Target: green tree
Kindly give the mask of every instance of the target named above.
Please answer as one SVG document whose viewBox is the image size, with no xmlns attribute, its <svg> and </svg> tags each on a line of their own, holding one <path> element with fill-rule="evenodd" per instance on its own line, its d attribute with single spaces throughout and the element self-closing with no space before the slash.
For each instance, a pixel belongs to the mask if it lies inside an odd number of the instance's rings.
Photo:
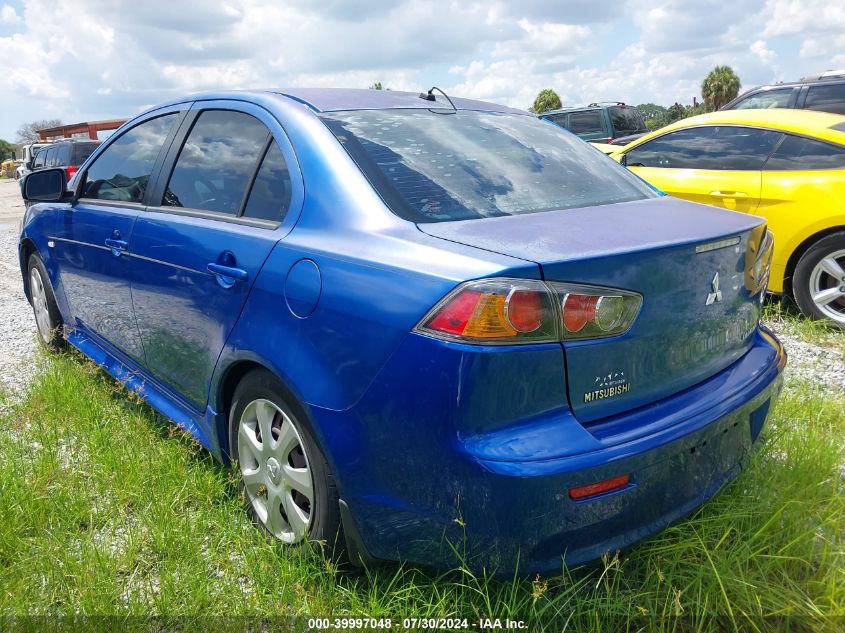
<svg viewBox="0 0 845 633">
<path fill-rule="evenodd" d="M 14 144 L 0 138 L 0 161 L 10 158 L 14 155 L 15 150 L 15 146 Z"/>
<path fill-rule="evenodd" d="M 658 104 L 650 103 L 637 105 L 637 108 L 643 116 L 647 127 L 651 130 L 655 130 L 664 126 L 668 123 L 667 118 L 667 108 Z"/>
<path fill-rule="evenodd" d="M 539 114 L 545 112 L 561 108 L 562 106 L 561 100 L 558 94 L 553 89 L 547 88 L 540 91 L 535 99 L 533 104 L 529 111 Z"/>
<path fill-rule="evenodd" d="M 741 84 L 740 79 L 730 66 L 716 66 L 702 82 L 701 92 L 706 105 L 707 109 L 711 111 L 717 110 L 737 96 L 739 92 Z"/>
<path fill-rule="evenodd" d="M 38 130 L 45 129 L 62 125 L 61 119 L 52 119 L 50 120 L 38 120 L 22 124 L 18 129 L 16 135 L 17 142 L 21 144 L 37 142 L 40 138 L 38 134 Z"/>
<path fill-rule="evenodd" d="M 382 82 L 378 81 L 368 87 L 369 89 L 378 90 L 384 90 L 384 88 Z"/>
</svg>

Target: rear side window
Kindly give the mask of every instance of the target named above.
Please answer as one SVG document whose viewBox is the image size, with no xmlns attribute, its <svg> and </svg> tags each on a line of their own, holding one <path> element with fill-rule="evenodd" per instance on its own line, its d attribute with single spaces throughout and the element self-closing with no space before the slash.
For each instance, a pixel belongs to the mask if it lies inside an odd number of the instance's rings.
<svg viewBox="0 0 845 633">
<path fill-rule="evenodd" d="M 568 128 L 575 134 L 583 134 L 602 133 L 601 112 L 598 110 L 590 110 L 588 111 L 571 113 L 569 116 Z"/>
<path fill-rule="evenodd" d="M 613 129 L 613 135 L 618 137 L 640 133 L 649 131 L 642 116 L 638 109 L 631 107 L 616 106 L 608 108 L 608 111 Z"/>
<path fill-rule="evenodd" d="M 804 106 L 805 109 L 815 110 L 841 114 L 845 114 L 845 82 L 826 85 L 811 85 L 808 91 Z"/>
<path fill-rule="evenodd" d="M 755 109 L 778 108 L 788 108 L 793 91 L 793 88 L 784 88 L 765 91 L 750 95 L 735 105 L 733 109 Z"/>
<path fill-rule="evenodd" d="M 140 203 L 143 199 L 146 188 L 155 162 L 167 137 L 178 118 L 178 113 L 170 113 L 142 123 L 124 133 L 107 147 L 97 158 L 87 171 L 82 197 L 92 199 Z"/>
<path fill-rule="evenodd" d="M 591 206 L 651 198 L 657 195 L 641 180 L 598 151 L 560 128 L 533 117 L 487 112 L 461 111 L 444 114 L 423 109 L 343 111 L 322 115 L 323 119 L 394 213 L 413 222 L 440 222 L 498 216 L 528 214 L 549 210 Z"/>
<path fill-rule="evenodd" d="M 221 110 L 209 110 L 203 112 L 196 121 L 180 152 L 162 201 L 162 206 L 175 206 L 234 215 L 238 213 L 260 156 L 270 136 L 269 130 L 256 118 L 241 112 Z"/>
<path fill-rule="evenodd" d="M 780 132 L 737 126 L 705 126 L 671 132 L 634 148 L 625 154 L 627 166 L 719 170 L 759 170 L 781 136 Z"/>
<path fill-rule="evenodd" d="M 87 158 L 92 154 L 99 144 L 95 143 L 74 143 L 72 158 L 68 164 L 78 166 L 82 165 Z"/>
<path fill-rule="evenodd" d="M 282 153 L 277 143 L 273 141 L 263 159 L 250 192 L 246 206 L 243 213 L 244 217 L 280 222 L 284 219 L 289 207 L 291 198 L 291 178 Z"/>
<path fill-rule="evenodd" d="M 845 169 L 845 147 L 837 146 L 832 144 L 791 135 L 787 136 L 765 165 L 765 170 L 809 170 L 832 169 Z"/>
<path fill-rule="evenodd" d="M 45 155 L 44 166 L 51 167 L 55 165 L 55 161 L 57 148 L 54 146 L 48 149 Z"/>
</svg>

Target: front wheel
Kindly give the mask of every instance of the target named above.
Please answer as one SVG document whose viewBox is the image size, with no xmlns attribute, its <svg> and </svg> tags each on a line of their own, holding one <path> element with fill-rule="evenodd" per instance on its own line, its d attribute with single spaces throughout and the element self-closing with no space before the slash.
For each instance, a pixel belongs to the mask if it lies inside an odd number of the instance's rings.
<svg viewBox="0 0 845 633">
<path fill-rule="evenodd" d="M 288 403 L 289 396 L 274 375 L 264 370 L 254 370 L 245 376 L 236 389 L 230 416 L 230 440 L 231 452 L 241 476 L 241 486 L 250 516 L 263 530 L 284 543 L 293 544 L 307 540 L 326 547 L 328 553 L 340 553 L 342 544 L 337 488 L 329 466 L 302 413 Z"/>
<path fill-rule="evenodd" d="M 818 241 L 805 252 L 796 266 L 793 278 L 793 294 L 800 309 L 808 317 L 819 320 L 827 319 L 839 327 L 845 327 L 845 231 L 827 236 Z"/>
</svg>

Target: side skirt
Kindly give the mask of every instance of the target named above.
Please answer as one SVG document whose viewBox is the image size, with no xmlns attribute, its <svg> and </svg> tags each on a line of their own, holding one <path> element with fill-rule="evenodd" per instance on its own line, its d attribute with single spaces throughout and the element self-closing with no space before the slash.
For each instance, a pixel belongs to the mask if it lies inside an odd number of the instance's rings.
<svg viewBox="0 0 845 633">
<path fill-rule="evenodd" d="M 133 391 L 157 411 L 188 433 L 219 458 L 219 447 L 210 440 L 203 427 L 211 429 L 218 414 L 208 407 L 204 416 L 176 400 L 168 391 L 151 378 L 145 377 L 140 367 L 134 368 L 128 359 L 118 359 L 115 354 L 109 352 L 92 337 L 77 328 L 66 333 L 67 341 L 74 347 L 97 364 L 118 381 Z"/>
</svg>

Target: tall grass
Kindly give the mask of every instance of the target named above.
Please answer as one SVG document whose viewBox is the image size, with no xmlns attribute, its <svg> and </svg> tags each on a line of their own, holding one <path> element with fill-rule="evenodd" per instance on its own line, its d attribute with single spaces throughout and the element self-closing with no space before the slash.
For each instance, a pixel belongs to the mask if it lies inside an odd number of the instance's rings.
<svg viewBox="0 0 845 633">
<path fill-rule="evenodd" d="M 287 549 L 262 537 L 245 516 L 232 473 L 218 465 L 201 449 L 90 364 L 70 353 L 44 360 L 43 376 L 20 403 L 7 404 L 0 420 L 0 616 L 64 616 L 83 615 L 195 617 L 362 616 L 391 618 L 396 629 L 406 617 L 461 617 L 475 627 L 481 617 L 521 620 L 533 631 L 736 630 L 841 630 L 845 622 L 845 499 L 843 492 L 844 401 L 794 381 L 782 396 L 749 469 L 692 516 L 626 552 L 550 577 L 493 579 L 462 568 L 440 573 L 401 565 L 383 565 L 357 573 L 339 569 L 304 548 Z M 181 628 L 209 629 L 209 620 L 178 620 Z M 213 622 L 240 627 L 251 620 L 221 619 Z M 37 628 L 51 620 L 21 620 Z"/>
</svg>

